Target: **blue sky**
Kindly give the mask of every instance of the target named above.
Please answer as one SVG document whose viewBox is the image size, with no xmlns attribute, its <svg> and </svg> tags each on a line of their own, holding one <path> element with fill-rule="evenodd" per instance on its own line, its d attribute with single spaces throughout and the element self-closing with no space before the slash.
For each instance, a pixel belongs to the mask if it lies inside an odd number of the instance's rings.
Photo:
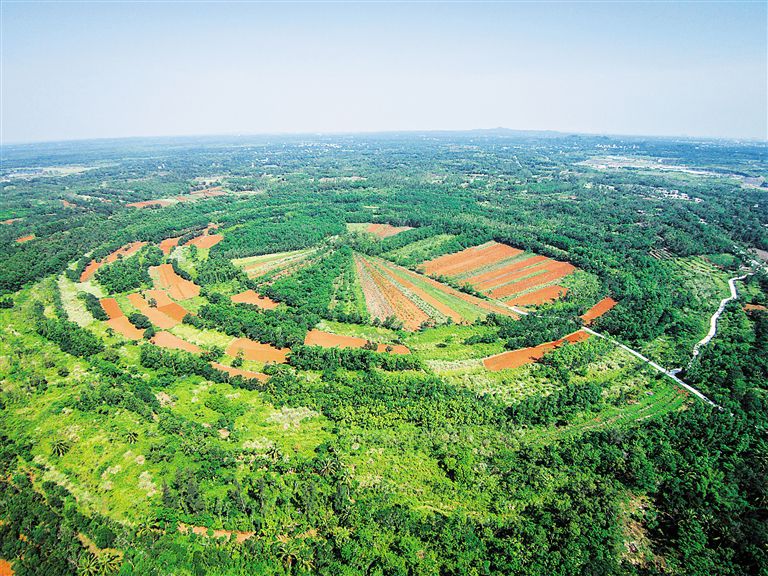
<svg viewBox="0 0 768 576">
<path fill-rule="evenodd" d="M 598 3 L 288 3 L 4 2 L 2 26 L 2 142 L 159 135 L 454 129 L 502 127 L 621 134 L 767 138 L 767 6 L 765 2 Z"/>
</svg>

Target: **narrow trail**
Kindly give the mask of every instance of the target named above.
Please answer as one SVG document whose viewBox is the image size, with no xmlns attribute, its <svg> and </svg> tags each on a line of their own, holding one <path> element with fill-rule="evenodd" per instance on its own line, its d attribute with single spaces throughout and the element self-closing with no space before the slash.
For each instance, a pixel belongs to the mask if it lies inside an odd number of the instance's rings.
<svg viewBox="0 0 768 576">
<path fill-rule="evenodd" d="M 741 276 L 732 278 L 728 280 L 730 291 L 730 296 L 721 300 L 720 304 L 717 310 L 712 316 L 710 320 L 710 328 L 708 334 L 694 346 L 691 359 L 687 365 L 686 370 L 690 369 L 695 359 L 698 355 L 701 347 L 709 343 L 717 332 L 717 323 L 725 308 L 729 302 L 738 298 L 738 293 L 734 282 L 746 279 L 752 273 L 748 273 Z"/>
</svg>

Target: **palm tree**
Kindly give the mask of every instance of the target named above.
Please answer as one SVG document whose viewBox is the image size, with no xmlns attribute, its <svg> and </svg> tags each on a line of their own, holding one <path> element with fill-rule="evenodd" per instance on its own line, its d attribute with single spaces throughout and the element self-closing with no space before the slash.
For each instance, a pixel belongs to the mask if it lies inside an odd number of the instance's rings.
<svg viewBox="0 0 768 576">
<path fill-rule="evenodd" d="M 135 444 L 138 440 L 138 434 L 135 430 L 131 430 L 126 433 L 126 434 L 125 438 L 128 444 Z"/>
<path fill-rule="evenodd" d="M 51 448 L 52 454 L 58 457 L 65 455 L 72 447 L 72 442 L 66 439 L 62 438 L 58 438 L 53 441 Z"/>
<path fill-rule="evenodd" d="M 269 449 L 267 452 L 267 456 L 269 457 L 275 462 L 281 458 L 282 454 L 280 450 L 277 446 L 273 444 Z"/>
<path fill-rule="evenodd" d="M 99 563 L 97 557 L 93 554 L 89 552 L 84 552 L 79 558 L 77 570 L 78 576 L 99 576 Z"/>
<path fill-rule="evenodd" d="M 122 563 L 121 555 L 110 551 L 102 551 L 98 558 L 97 562 L 99 569 L 99 576 L 108 576 L 117 573 Z"/>
</svg>

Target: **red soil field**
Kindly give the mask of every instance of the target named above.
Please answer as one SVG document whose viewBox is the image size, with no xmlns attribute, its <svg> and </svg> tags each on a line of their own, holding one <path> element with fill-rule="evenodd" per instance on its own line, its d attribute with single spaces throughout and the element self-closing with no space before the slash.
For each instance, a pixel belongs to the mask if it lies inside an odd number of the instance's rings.
<svg viewBox="0 0 768 576">
<path fill-rule="evenodd" d="M 556 285 L 552 285 L 521 296 L 515 297 L 507 302 L 511 305 L 518 305 L 522 306 L 544 304 L 558 299 L 562 297 L 567 293 L 568 289 L 562 286 Z"/>
<path fill-rule="evenodd" d="M 601 316 L 613 308 L 618 303 L 614 299 L 607 297 L 600 301 L 581 316 L 581 318 L 588 326 L 592 321 Z"/>
<path fill-rule="evenodd" d="M 0 222 L 0 224 L 5 225 L 10 225 L 14 223 L 14 222 L 21 221 L 21 218 L 12 218 Z"/>
<path fill-rule="evenodd" d="M 248 290 L 246 291 L 232 296 L 230 300 L 234 303 L 241 303 L 255 305 L 263 309 L 270 310 L 275 308 L 280 304 L 265 296 L 261 296 L 253 290 Z"/>
<path fill-rule="evenodd" d="M 548 259 L 544 260 L 532 265 L 493 279 L 480 282 L 474 285 L 476 289 L 486 292 L 512 282 L 518 280 L 546 272 L 548 268 L 554 263 Z"/>
<path fill-rule="evenodd" d="M 579 342 L 587 339 L 590 335 L 586 332 L 580 330 L 553 342 L 547 342 L 534 347 L 525 348 L 501 353 L 484 359 L 483 363 L 488 370 L 493 371 L 498 371 L 505 369 L 515 368 L 538 361 L 546 354 L 561 346 L 566 342 L 573 343 Z"/>
<path fill-rule="evenodd" d="M 245 338 L 237 338 L 230 343 L 226 350 L 227 355 L 235 357 L 241 349 L 245 359 L 263 362 L 269 362 L 284 363 L 290 348 L 285 348 L 279 349 L 268 344 L 264 344 Z"/>
<path fill-rule="evenodd" d="M 177 325 L 179 321 L 157 308 L 150 307 L 146 300 L 139 293 L 134 293 L 127 296 L 130 303 L 136 307 L 140 312 L 146 316 L 154 326 L 163 329 L 169 329 Z"/>
<path fill-rule="evenodd" d="M 412 227 L 406 226 L 396 227 L 389 224 L 382 224 L 372 223 L 367 227 L 366 232 L 373 234 L 380 238 L 386 238 L 397 234 L 406 230 L 412 229 Z"/>
<path fill-rule="evenodd" d="M 61 201 L 63 206 L 69 208 L 75 208 L 77 205 L 73 203 L 68 201 L 69 200 L 62 199 Z"/>
<path fill-rule="evenodd" d="M 464 257 L 457 261 L 435 267 L 431 266 L 431 273 L 425 265 L 425 269 L 432 275 L 436 275 L 453 276 L 469 272 L 521 254 L 523 251 L 503 244 L 493 243 L 482 248 L 476 249 L 469 253 L 465 250 L 456 254 L 465 253 Z"/>
<path fill-rule="evenodd" d="M 377 268 L 384 272 L 395 285 L 399 284 L 405 287 L 409 290 L 414 293 L 441 313 L 453 319 L 454 322 L 461 323 L 465 320 L 463 316 L 442 302 L 438 300 L 411 282 L 402 278 L 396 276 L 387 266 L 382 264 Z"/>
<path fill-rule="evenodd" d="M 369 273 L 361 257 L 356 254 L 354 258 L 355 262 L 356 272 L 363 292 L 367 310 L 371 318 L 377 318 L 383 320 L 396 315 L 394 310 Z"/>
<path fill-rule="evenodd" d="M 157 200 L 153 200 L 137 202 L 129 203 L 125 206 L 139 208 L 144 208 L 152 206 L 158 206 L 162 207 L 170 205 L 173 203 L 171 200 L 163 199 L 159 199 Z"/>
<path fill-rule="evenodd" d="M 550 260 L 544 256 L 536 255 L 518 261 L 503 267 L 467 278 L 462 281 L 470 284 L 479 289 L 478 285 L 482 283 L 496 280 L 502 278 L 507 275 L 542 262 Z"/>
<path fill-rule="evenodd" d="M 419 266 L 426 274 L 434 274 L 436 270 L 446 267 L 452 266 L 474 256 L 477 252 L 496 244 L 493 242 L 487 242 L 487 243 L 472 247 L 466 249 L 455 253 L 445 254 L 429 261 L 423 263 Z"/>
<path fill-rule="evenodd" d="M 496 298 L 501 298 L 519 293 L 561 278 L 571 273 L 575 270 L 575 266 L 569 263 L 557 263 L 548 267 L 546 272 L 511 284 L 507 284 L 490 292 L 490 296 Z"/>
<path fill-rule="evenodd" d="M 163 348 L 182 350 L 193 353 L 199 353 L 203 350 L 198 346 L 186 341 L 166 331 L 162 331 L 157 333 L 152 337 L 151 342 L 156 345 Z"/>
<path fill-rule="evenodd" d="M 168 305 L 173 303 L 173 302 L 168 295 L 164 290 L 153 289 L 149 289 L 144 292 L 147 299 L 153 298 L 158 306 L 163 306 Z"/>
<path fill-rule="evenodd" d="M 179 237 L 173 237 L 171 238 L 167 238 L 163 240 L 159 243 L 159 247 L 162 251 L 164 255 L 168 255 L 172 252 L 173 248 L 177 246 L 179 241 Z"/>
<path fill-rule="evenodd" d="M 193 239 L 187 242 L 186 245 L 195 246 L 198 248 L 209 248 L 217 244 L 223 240 L 223 235 L 219 234 L 204 234 Z"/>
<path fill-rule="evenodd" d="M 171 264 L 163 264 L 158 266 L 150 268 L 150 272 L 154 274 L 157 279 L 156 287 L 162 289 L 166 290 L 171 297 L 176 300 L 183 300 L 198 296 L 201 289 L 192 282 L 178 276 L 174 270 Z"/>
<path fill-rule="evenodd" d="M 127 317 L 122 316 L 107 320 L 107 325 L 116 332 L 129 339 L 134 340 L 140 340 L 143 336 L 143 331 L 138 329 L 130 323 Z"/>
<path fill-rule="evenodd" d="M 168 316 L 178 322 L 182 321 L 186 315 L 190 313 L 188 310 L 179 304 L 174 302 L 169 303 L 171 304 L 164 305 L 157 308 L 160 312 Z"/>
<path fill-rule="evenodd" d="M 124 314 L 120 308 L 118 302 L 113 298 L 103 298 L 99 300 L 103 309 L 110 319 L 120 318 L 124 316 Z"/>
<path fill-rule="evenodd" d="M 89 280 L 101 266 L 111 263 L 117 260 L 119 256 L 128 257 L 139 251 L 142 247 L 146 245 L 146 242 L 133 242 L 122 247 L 108 255 L 99 262 L 92 260 L 87 266 L 81 275 L 80 282 L 83 282 Z"/>
<path fill-rule="evenodd" d="M 240 369 L 215 362 L 211 362 L 211 366 L 232 376 L 240 376 L 247 379 L 257 379 L 261 381 L 265 381 L 269 378 L 266 374 Z"/>
<path fill-rule="evenodd" d="M 33 240 L 35 237 L 34 233 L 17 238 L 15 241 L 18 243 L 24 243 Z"/>
<path fill-rule="evenodd" d="M 14 576 L 14 572 L 10 563 L 6 560 L 0 558 L 0 576 Z"/>
<path fill-rule="evenodd" d="M 395 316 L 402 321 L 405 329 L 413 331 L 418 329 L 424 321 L 429 319 L 428 315 L 424 312 L 413 302 L 408 298 L 394 285 L 377 270 L 373 268 L 370 264 L 365 263 L 368 272 L 395 312 Z"/>
<path fill-rule="evenodd" d="M 485 310 L 499 314 L 508 316 L 517 317 L 515 313 L 508 308 L 491 301 L 485 300 L 457 290 L 450 286 L 439 282 L 431 278 L 416 273 L 407 269 L 403 269 L 404 273 L 412 277 L 422 279 L 440 291 L 458 298 L 466 302 L 477 306 Z"/>
<path fill-rule="evenodd" d="M 308 346 L 319 346 L 327 348 L 337 347 L 342 349 L 347 348 L 362 348 L 369 342 L 363 338 L 333 334 L 319 330 L 314 329 L 307 332 L 304 344 Z M 378 344 L 376 352 L 387 352 L 387 347 L 391 348 L 390 353 L 397 354 L 410 354 L 410 350 L 405 345 L 389 344 Z"/>
<path fill-rule="evenodd" d="M 768 310 L 768 307 L 764 306 L 765 305 L 751 304 L 745 304 L 743 308 L 743 310 L 749 312 L 760 311 L 764 311 Z"/>
</svg>

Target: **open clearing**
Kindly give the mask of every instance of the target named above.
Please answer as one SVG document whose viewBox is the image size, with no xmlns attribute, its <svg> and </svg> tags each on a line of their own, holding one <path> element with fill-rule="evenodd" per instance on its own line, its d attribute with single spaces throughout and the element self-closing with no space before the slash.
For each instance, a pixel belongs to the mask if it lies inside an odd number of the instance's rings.
<svg viewBox="0 0 768 576">
<path fill-rule="evenodd" d="M 150 306 L 144 298 L 139 293 L 134 293 L 127 296 L 128 301 L 147 317 L 154 326 L 166 330 L 172 328 L 178 324 L 180 320 L 173 317 L 166 313 L 159 307 L 154 308 Z M 176 304 L 172 303 L 173 306 L 179 306 Z"/>
<path fill-rule="evenodd" d="M 163 240 L 159 243 L 159 247 L 164 255 L 168 256 L 178 244 L 180 237 L 173 237 L 171 238 L 167 238 Z"/>
<path fill-rule="evenodd" d="M 531 363 L 536 362 L 549 352 L 561 346 L 566 343 L 576 343 L 587 339 L 590 335 L 586 332 L 579 330 L 564 337 L 556 341 L 548 342 L 532 347 L 509 351 L 486 358 L 483 361 L 484 366 L 491 371 L 499 371 L 505 369 L 516 368 Z"/>
<path fill-rule="evenodd" d="M 266 362 L 285 363 L 290 349 L 288 348 L 277 348 L 268 344 L 265 344 L 245 338 L 237 338 L 230 343 L 226 350 L 227 355 L 235 357 L 242 351 L 243 357 L 247 360 L 251 360 L 261 362 Z"/>
<path fill-rule="evenodd" d="M 347 229 L 351 232 L 365 232 L 373 235 L 381 239 L 393 236 L 403 231 L 412 229 L 412 227 L 406 226 L 395 226 L 385 223 L 375 223 L 365 222 L 363 223 L 347 223 Z"/>
<path fill-rule="evenodd" d="M 214 246 L 220 242 L 224 239 L 223 235 L 219 234 L 204 234 L 188 241 L 185 245 L 191 246 L 195 246 L 201 249 L 210 248 Z"/>
<path fill-rule="evenodd" d="M 234 303 L 238 303 L 254 305 L 266 310 L 270 310 L 278 307 L 279 303 L 265 296 L 262 296 L 253 290 L 248 289 L 244 292 L 231 296 L 231 301 Z"/>
<path fill-rule="evenodd" d="M 121 309 L 117 301 L 113 298 L 103 298 L 99 301 L 104 311 L 110 319 L 118 318 L 124 316 L 124 314 Z"/>
<path fill-rule="evenodd" d="M 28 235 L 27 235 L 16 238 L 15 242 L 18 243 L 25 243 L 35 239 L 35 235 L 34 234 L 30 234 Z"/>
<path fill-rule="evenodd" d="M 585 324 L 589 325 L 596 319 L 606 313 L 614 307 L 615 307 L 617 303 L 613 298 L 607 297 L 601 300 L 581 316 L 581 318 Z"/>
<path fill-rule="evenodd" d="M 198 346 L 186 341 L 166 331 L 162 331 L 157 333 L 151 338 L 151 342 L 157 346 L 164 348 L 171 349 L 181 350 L 193 353 L 199 353 L 203 350 Z"/>
<path fill-rule="evenodd" d="M 179 300 L 184 300 L 198 296 L 201 288 L 192 282 L 181 277 L 175 272 L 171 264 L 162 264 L 158 266 L 150 267 L 150 273 L 155 284 L 156 288 L 166 290 L 172 299 Z"/>
<path fill-rule="evenodd" d="M 111 253 L 100 261 L 92 260 L 85 268 L 80 277 L 80 282 L 84 282 L 93 277 L 93 276 L 100 267 L 115 261 L 120 257 L 127 258 L 138 252 L 141 248 L 147 244 L 146 242 L 134 242 L 126 245 Z"/>
<path fill-rule="evenodd" d="M 265 381 L 269 378 L 266 374 L 242 369 L 229 366 L 216 362 L 211 362 L 211 366 L 232 376 L 240 376 L 247 379 L 257 379 L 261 381 Z"/>
<path fill-rule="evenodd" d="M 368 342 L 368 340 L 358 337 L 343 335 L 339 335 L 315 329 L 308 331 L 305 339 L 304 344 L 308 346 L 319 346 L 327 348 L 337 347 L 342 349 L 347 348 L 363 348 Z M 376 352 L 388 352 L 398 354 L 409 354 L 410 350 L 405 345 L 378 343 Z"/>
<path fill-rule="evenodd" d="M 234 265 L 242 268 L 250 278 L 260 276 L 274 270 L 297 267 L 309 256 L 315 252 L 316 248 L 308 248 L 300 250 L 284 252 L 266 254 L 236 259 L 232 260 Z"/>
<path fill-rule="evenodd" d="M 131 340 L 140 340 L 143 336 L 143 331 L 137 328 L 124 316 L 118 316 L 120 317 L 113 318 L 107 321 L 107 325 L 117 333 Z"/>
</svg>

